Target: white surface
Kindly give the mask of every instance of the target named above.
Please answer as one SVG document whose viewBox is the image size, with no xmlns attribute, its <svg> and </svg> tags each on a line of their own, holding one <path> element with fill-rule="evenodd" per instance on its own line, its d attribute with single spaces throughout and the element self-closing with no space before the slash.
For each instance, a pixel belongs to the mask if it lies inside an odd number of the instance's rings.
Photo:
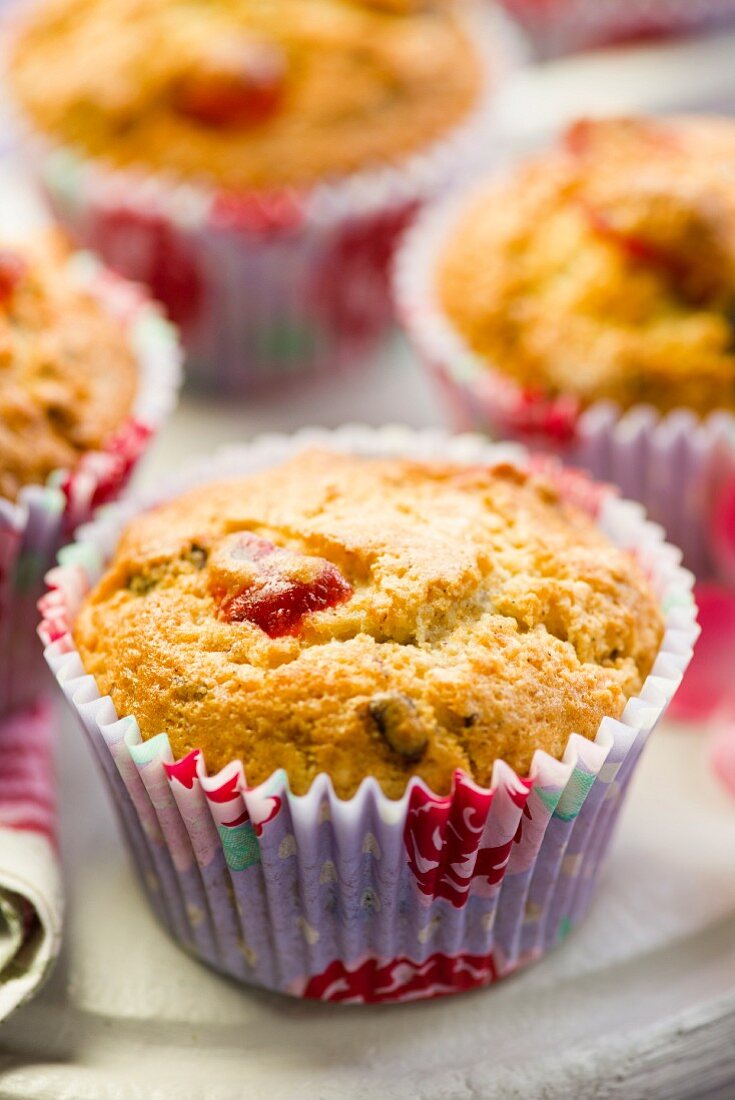
<svg viewBox="0 0 735 1100">
<path fill-rule="evenodd" d="M 735 113 L 735 31 L 720 31 L 698 40 L 636 46 L 626 49 L 599 50 L 557 62 L 548 62 L 519 74 L 502 102 L 501 127 L 505 141 L 514 146 L 530 146 L 544 140 L 555 128 L 583 114 L 615 114 L 645 110 L 656 114 L 675 111 Z"/>
<path fill-rule="evenodd" d="M 61 732 L 63 854 L 69 889 L 69 915 L 65 950 L 49 987 L 0 1029 L 0 1098 L 180 1098 L 184 1100 L 384 1098 L 472 1100 L 595 1097 L 731 1098 L 735 1095 L 735 805 L 727 800 L 707 771 L 704 740 L 664 728 L 655 736 L 635 782 L 604 882 L 587 922 L 561 949 L 532 970 L 494 989 L 422 1005 L 361 1009 L 303 1004 L 242 989 L 209 972 L 181 952 L 156 925 L 134 881 L 89 755 L 72 720 L 64 716 Z M 522 77 L 504 104 L 504 131 L 517 144 L 531 144 L 565 119 L 584 110 L 735 108 L 734 36 L 720 35 L 682 55 L 679 47 L 584 59 Z M 394 419 L 418 426 L 441 420 L 441 409 L 399 341 L 370 370 L 240 407 L 188 397 L 151 456 L 147 481 L 191 454 L 268 429 L 287 430 L 308 422 L 332 426 L 351 418 L 375 424 Z M 26 223 L 1 179 L 0 227 Z"/>
<path fill-rule="evenodd" d="M 406 1100 L 599 1097 L 732 1098 L 735 1088 L 735 802 L 727 799 L 707 770 L 704 738 L 664 728 L 654 736 L 636 780 L 600 893 L 584 926 L 536 967 L 496 988 L 428 1004 L 364 1009 L 306 1004 L 241 988 L 207 971 L 166 938 L 137 890 L 89 753 L 75 724 L 65 716 L 61 732 L 63 847 L 70 896 L 67 945 L 52 981 L 41 996 L 10 1019 L 0 1032 L 0 1095 L 19 1099 L 175 1097 L 182 1100 L 234 1100 L 235 1096 L 340 1100 L 376 1097 Z"/>
</svg>

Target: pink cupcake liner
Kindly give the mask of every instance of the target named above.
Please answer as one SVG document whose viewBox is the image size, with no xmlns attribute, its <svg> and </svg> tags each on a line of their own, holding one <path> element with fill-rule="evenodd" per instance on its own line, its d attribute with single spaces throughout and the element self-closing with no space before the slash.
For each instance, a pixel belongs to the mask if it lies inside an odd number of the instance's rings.
<svg viewBox="0 0 735 1100">
<path fill-rule="evenodd" d="M 54 563 L 59 549 L 78 525 L 90 519 L 96 507 L 119 496 L 156 431 L 175 403 L 180 377 L 180 352 L 174 331 L 139 287 L 128 284 L 99 265 L 90 255 L 77 254 L 68 261 L 74 276 L 122 323 L 138 360 L 139 388 L 132 415 L 99 451 L 87 452 L 73 470 L 57 470 L 44 486 L 26 486 L 15 502 L 0 497 L 0 715 L 34 701 L 49 679 L 36 634 L 38 601 L 44 589 L 43 576 Z"/>
<path fill-rule="evenodd" d="M 666 35 L 704 31 L 735 21 L 735 0 L 500 0 L 501 4 L 529 36 L 538 55 L 542 57 L 556 56 L 577 50 Z"/>
<path fill-rule="evenodd" d="M 114 506 L 82 530 L 48 578 L 50 592 L 40 603 L 46 658 L 88 737 L 108 783 L 137 871 L 156 916 L 186 949 L 211 966 L 243 982 L 302 997 L 351 1003 L 416 1000 L 490 984 L 535 960 L 562 940 L 585 914 L 637 758 L 679 684 L 698 632 L 689 574 L 679 567 L 679 552 L 664 543 L 661 529 L 644 520 L 642 509 L 548 459 L 544 466 L 564 495 L 584 506 L 613 540 L 635 553 L 654 585 L 666 617 L 665 636 L 650 677 L 619 719 L 604 718 L 593 742 L 573 734 L 560 762 L 538 751 L 527 779 L 498 761 L 488 790 L 457 771 L 452 794 L 440 798 L 415 779 L 400 800 L 389 800 L 368 777 L 351 800 L 339 800 L 327 775 L 318 776 L 306 796 L 293 796 L 282 769 L 257 787 L 249 787 L 244 766 L 236 761 L 209 777 L 198 749 L 176 762 L 165 732 L 143 743 L 134 715 L 120 716 L 85 670 L 69 629 L 81 600 L 101 572 L 124 524 L 137 512 L 194 484 L 269 468 L 314 443 L 353 453 L 481 463 L 529 461 L 519 448 L 492 446 L 476 438 L 394 428 L 375 430 L 350 426 L 337 432 L 303 431 L 292 437 L 269 435 L 186 470 L 158 495 Z"/>
<path fill-rule="evenodd" d="M 664 414 L 645 404 L 623 411 L 610 402 L 597 402 L 583 411 L 574 396 L 546 397 L 542 392 L 526 389 L 476 356 L 446 315 L 437 300 L 434 276 L 438 257 L 468 199 L 464 192 L 425 212 L 408 232 L 397 257 L 394 272 L 394 294 L 400 320 L 423 363 L 439 387 L 448 419 L 460 430 L 475 430 L 551 452 L 599 479 L 616 484 L 625 496 L 643 503 L 651 519 L 664 525 L 669 538 L 683 550 L 685 564 L 699 576 L 721 573 L 735 578 L 735 415 L 722 411 L 701 419 L 684 409 Z"/>
<path fill-rule="evenodd" d="M 492 147 L 496 90 L 514 61 L 515 40 L 499 20 L 472 8 L 467 28 L 486 66 L 485 86 L 475 109 L 443 138 L 399 164 L 369 169 L 304 190 L 289 189 L 243 194 L 225 193 L 201 183 L 185 184 L 167 176 L 118 169 L 35 132 L 27 119 L 16 119 L 22 149 L 58 220 L 77 242 L 97 252 L 111 268 L 148 285 L 180 328 L 187 351 L 187 376 L 202 387 L 238 393 L 268 384 L 344 370 L 374 347 L 392 320 L 388 274 L 389 262 L 397 239 L 421 204 L 439 193 Z"/>
</svg>

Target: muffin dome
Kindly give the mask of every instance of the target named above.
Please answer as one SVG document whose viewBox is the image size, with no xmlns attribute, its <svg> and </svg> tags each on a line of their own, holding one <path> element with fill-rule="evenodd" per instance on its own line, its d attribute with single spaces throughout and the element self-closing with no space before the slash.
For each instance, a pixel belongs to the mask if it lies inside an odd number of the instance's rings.
<svg viewBox="0 0 735 1100">
<path fill-rule="evenodd" d="M 394 161 L 431 142 L 460 121 L 478 99 L 481 84 L 479 59 L 447 3 L 400 0 L 212 0 L 198 5 L 182 0 L 46 0 L 20 37 L 12 66 L 16 91 L 36 126 L 56 139 L 113 163 L 169 171 L 187 178 L 203 177 L 232 190 L 300 185 L 374 164 Z"/>
<path fill-rule="evenodd" d="M 68 257 L 56 239 L 48 236 L 21 249 L 13 245 L 0 246 L 0 496 L 14 501 L 23 485 L 43 484 L 54 470 L 73 468 L 84 453 L 99 448 L 130 415 L 139 385 L 136 359 L 124 336 L 121 325 L 78 283 L 68 265 Z"/>
<path fill-rule="evenodd" d="M 375 776 L 388 796 L 400 797 L 411 775 L 420 775 L 437 794 L 449 791 L 456 768 L 488 785 L 496 758 L 527 774 L 536 748 L 560 757 L 572 732 L 593 738 L 604 715 L 618 715 L 649 673 L 662 636 L 662 619 L 651 591 L 632 558 L 611 545 L 586 516 L 560 500 L 552 486 L 510 466 L 474 467 L 363 459 L 316 450 L 249 478 L 205 486 L 134 519 L 123 536 L 112 562 L 76 618 L 73 636 L 85 667 L 122 714 L 134 714 L 145 739 L 166 731 L 177 759 L 199 747 L 211 773 L 234 759 L 243 760 L 248 783 L 254 785 L 284 767 L 294 793 L 304 793 L 318 773 L 328 772 L 340 797 L 351 797 L 365 776 Z"/>
<path fill-rule="evenodd" d="M 473 350 L 495 368 L 535 391 L 577 396 L 582 406 L 607 398 L 626 408 L 645 402 L 665 411 L 684 406 L 700 414 L 735 405 L 735 124 L 719 119 L 682 118 L 669 120 L 619 119 L 581 122 L 570 128 L 559 146 L 520 167 L 508 177 L 484 189 L 463 212 L 439 260 L 436 289 L 443 309 Z"/>
</svg>

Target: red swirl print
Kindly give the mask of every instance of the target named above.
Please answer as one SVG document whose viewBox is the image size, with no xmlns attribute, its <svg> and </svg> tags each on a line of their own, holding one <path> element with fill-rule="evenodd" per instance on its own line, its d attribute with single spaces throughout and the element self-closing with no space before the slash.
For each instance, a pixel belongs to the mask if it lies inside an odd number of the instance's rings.
<svg viewBox="0 0 735 1100">
<path fill-rule="evenodd" d="M 111 208 L 99 207 L 91 226 L 88 244 L 100 254 L 111 268 L 128 278 L 147 284 L 155 298 L 162 302 L 172 320 L 186 332 L 199 318 L 204 292 L 203 281 L 194 249 L 183 232 L 162 216 L 136 208 L 121 206 Z"/>
<path fill-rule="evenodd" d="M 68 525 L 71 529 L 87 519 L 93 509 L 116 499 L 125 487 L 135 467 L 145 450 L 153 433 L 148 425 L 131 418 L 97 451 L 91 451 L 85 454 L 74 470 L 70 471 L 60 486 L 67 499 Z"/>
<path fill-rule="evenodd" d="M 204 793 L 210 805 L 221 808 L 221 812 L 216 814 L 217 824 L 232 829 L 250 822 L 257 837 L 262 836 L 264 827 L 278 815 L 283 803 L 281 796 L 264 794 L 258 789 L 246 789 L 241 767 L 229 765 L 220 775 L 225 774 L 218 786 L 218 776 L 205 784 Z M 206 766 L 201 750 L 195 749 L 179 760 L 171 763 L 163 762 L 163 768 L 170 783 L 178 783 L 189 791 L 193 790 L 195 782 L 207 778 Z M 243 794 L 248 794 L 249 807 L 245 805 Z"/>
<path fill-rule="evenodd" d="M 351 222 L 340 230 L 332 247 L 324 257 L 313 288 L 315 313 L 324 319 L 330 330 L 346 335 L 359 342 L 372 339 L 389 321 L 392 309 L 389 288 L 389 268 L 396 243 L 414 215 L 416 206 L 408 204 L 391 211 Z"/>
<path fill-rule="evenodd" d="M 581 411 L 578 400 L 572 396 L 551 396 L 533 388 L 527 387 L 518 391 L 515 402 L 506 409 L 505 426 L 509 432 L 524 437 L 548 439 L 559 445 L 568 444 L 575 438 L 579 416 Z"/>
<path fill-rule="evenodd" d="M 454 794 L 438 799 L 419 784 L 412 789 L 404 834 L 408 863 L 422 893 L 429 898 L 445 898 L 459 909 L 466 904 L 473 884 L 497 885 L 504 876 L 513 845 L 521 840 L 522 822 L 511 840 L 500 845 L 480 847 L 493 800 L 493 792 L 480 789 L 462 774 L 457 773 Z M 509 791 L 510 799 L 530 817 L 527 802 L 531 784 L 525 783 L 521 792 Z"/>
<path fill-rule="evenodd" d="M 241 193 L 219 192 L 215 195 L 211 215 L 211 222 L 214 229 L 236 232 L 253 238 L 278 239 L 298 231 L 302 228 L 304 221 L 303 201 L 289 189 L 258 193 Z"/>
<path fill-rule="evenodd" d="M 479 956 L 466 954 L 451 956 L 435 953 L 422 963 L 417 963 L 406 957 L 399 957 L 385 963 L 371 957 L 351 970 L 340 960 L 333 961 L 322 973 L 311 978 L 302 994 L 304 998 L 343 1003 L 378 1003 L 407 1001 L 432 998 L 489 984 L 497 979 L 498 975 L 492 955 Z"/>
</svg>

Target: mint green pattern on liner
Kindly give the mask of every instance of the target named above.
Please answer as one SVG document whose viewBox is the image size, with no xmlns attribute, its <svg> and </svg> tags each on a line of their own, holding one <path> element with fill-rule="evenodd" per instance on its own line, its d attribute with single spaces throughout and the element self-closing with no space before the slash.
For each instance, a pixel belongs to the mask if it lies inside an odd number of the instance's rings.
<svg viewBox="0 0 735 1100">
<path fill-rule="evenodd" d="M 43 558 L 39 553 L 30 552 L 21 556 L 17 562 L 14 577 L 15 590 L 22 594 L 30 592 L 42 575 L 45 567 Z"/>
<path fill-rule="evenodd" d="M 149 763 L 158 761 L 166 757 L 170 758 L 170 745 L 167 735 L 162 733 L 152 738 L 128 745 L 131 758 L 138 768 Z"/>
<path fill-rule="evenodd" d="M 66 497 L 62 490 L 55 485 L 53 479 L 53 474 L 45 486 L 42 494 L 40 498 L 40 503 L 44 511 L 48 514 L 54 516 L 58 516 L 62 514 L 66 507 Z"/>
<path fill-rule="evenodd" d="M 573 926 L 572 922 L 569 917 L 565 917 L 560 920 L 557 931 L 557 942 L 560 943 L 564 941 L 572 930 Z"/>
<path fill-rule="evenodd" d="M 691 607 L 693 603 L 693 596 L 687 591 L 675 591 L 662 602 L 662 609 L 665 614 L 675 607 Z"/>
<path fill-rule="evenodd" d="M 75 217 L 80 212 L 82 189 L 79 184 L 82 173 L 82 165 L 78 157 L 67 150 L 56 150 L 49 155 L 43 168 L 43 176 L 47 186 L 51 189 L 57 204 L 62 207 L 67 216 Z"/>
<path fill-rule="evenodd" d="M 477 374 L 477 369 L 475 361 L 472 358 L 466 357 L 455 360 L 452 365 L 454 371 L 456 375 L 461 381 L 466 382 L 472 381 Z"/>
<path fill-rule="evenodd" d="M 235 827 L 217 826 L 226 862 L 229 868 L 236 871 L 241 871 L 261 861 L 259 846 L 253 827 L 249 821 Z"/>
<path fill-rule="evenodd" d="M 134 338 L 142 341 L 146 344 L 153 339 L 164 339 L 168 342 L 175 331 L 174 327 L 162 316 L 150 307 L 140 312 L 136 319 L 133 330 Z"/>
<path fill-rule="evenodd" d="M 547 789 L 536 787 L 534 792 L 550 813 L 554 812 L 560 800 L 561 793 L 558 788 L 554 789 L 550 788 Z"/>
<path fill-rule="evenodd" d="M 263 328 L 256 333 L 255 344 L 258 353 L 272 357 L 280 362 L 289 363 L 300 358 L 303 354 L 312 352 L 315 345 L 314 333 L 309 329 L 286 324 L 276 324 Z"/>
<path fill-rule="evenodd" d="M 103 564 L 100 553 L 89 543 L 78 542 L 69 544 L 61 549 L 58 556 L 59 564 L 64 567 L 73 566 L 79 566 L 93 577 L 100 572 Z"/>
<path fill-rule="evenodd" d="M 565 821 L 573 820 L 578 814 L 588 794 L 596 779 L 596 775 L 575 768 L 566 786 L 553 815 Z"/>
<path fill-rule="evenodd" d="M 257 789 L 262 796 L 269 797 L 280 793 L 283 789 L 288 788 L 288 779 L 285 769 L 279 768 L 266 780 Z M 247 777 L 244 778 L 247 786 Z"/>
</svg>

